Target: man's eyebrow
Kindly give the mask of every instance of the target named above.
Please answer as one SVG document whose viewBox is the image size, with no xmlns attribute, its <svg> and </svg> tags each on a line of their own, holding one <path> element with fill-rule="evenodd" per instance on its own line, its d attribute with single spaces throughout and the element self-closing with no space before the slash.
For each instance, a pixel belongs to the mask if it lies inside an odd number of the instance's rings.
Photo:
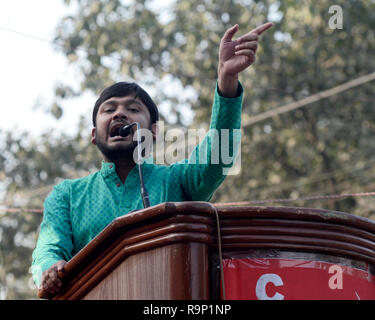
<svg viewBox="0 0 375 320">
<path fill-rule="evenodd" d="M 138 100 L 134 99 L 130 99 L 126 101 L 125 105 L 136 104 L 140 105 L 138 106 L 142 106 L 142 105 Z"/>
<path fill-rule="evenodd" d="M 142 106 L 142 103 L 139 101 L 135 99 L 129 99 L 123 104 L 126 106 L 133 104 L 138 104 L 136 105 Z M 103 103 L 102 105 L 103 107 L 108 105 L 112 106 L 116 106 L 120 103 L 114 100 L 108 100 L 104 102 Z"/>
<path fill-rule="evenodd" d="M 112 106 L 116 106 L 117 104 L 117 102 L 112 100 L 108 100 L 104 102 L 103 103 L 102 105 L 103 107 L 108 105 Z"/>
</svg>

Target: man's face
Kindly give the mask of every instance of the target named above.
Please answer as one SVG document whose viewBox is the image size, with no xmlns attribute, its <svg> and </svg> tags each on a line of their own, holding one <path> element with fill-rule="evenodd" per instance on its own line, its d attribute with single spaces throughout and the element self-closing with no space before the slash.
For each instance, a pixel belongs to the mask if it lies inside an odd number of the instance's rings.
<svg viewBox="0 0 375 320">
<path fill-rule="evenodd" d="M 123 126 L 134 122 L 138 122 L 141 128 L 150 129 L 155 137 L 155 124 L 151 125 L 150 114 L 148 109 L 144 103 L 133 95 L 121 97 L 113 97 L 103 102 L 99 107 L 96 120 L 96 126 L 92 130 L 92 143 L 98 147 L 99 149 L 108 160 L 112 161 L 131 156 L 133 155 L 133 151 L 137 144 L 137 142 L 133 140 L 133 133 L 132 133 L 126 137 L 119 136 L 118 129 Z M 133 130 L 137 129 L 134 125 Z"/>
</svg>

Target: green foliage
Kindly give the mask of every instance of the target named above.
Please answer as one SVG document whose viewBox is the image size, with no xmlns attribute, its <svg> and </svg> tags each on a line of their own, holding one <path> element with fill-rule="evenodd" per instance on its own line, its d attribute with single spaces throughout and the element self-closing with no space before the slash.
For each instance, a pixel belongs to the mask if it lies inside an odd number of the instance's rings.
<svg viewBox="0 0 375 320">
<path fill-rule="evenodd" d="M 230 1 L 196 0 L 169 1 L 167 5 L 156 1 L 138 0 L 129 1 L 113 0 L 65 0 L 66 5 L 75 6 L 77 11 L 61 20 L 56 30 L 56 40 L 63 44 L 63 51 L 69 62 L 80 70 L 82 75 L 81 92 L 72 89 L 70 84 L 58 84 L 55 91 L 56 103 L 51 112 L 58 118 L 63 114 L 63 100 L 75 97 L 87 90 L 96 94 L 114 81 L 131 79 L 154 90 L 153 96 L 166 120 L 174 114 L 178 125 L 184 124 L 186 105 L 194 111 L 194 126 L 207 125 L 217 74 L 217 56 L 220 39 L 227 28 L 236 23 L 240 25 L 239 36 L 267 20 L 273 21 L 276 25 L 262 36 L 255 65 L 239 76 L 245 90 L 243 117 L 244 123 L 252 116 L 288 103 L 375 71 L 375 1 L 336 0 L 334 4 L 341 6 L 344 12 L 343 29 L 331 30 L 328 25 L 331 15 L 328 11 L 330 4 L 323 0 L 311 1 L 289 0 L 269 1 L 234 0 Z M 374 83 L 370 82 L 327 99 L 322 100 L 299 109 L 243 128 L 242 151 L 242 169 L 239 175 L 229 176 L 214 196 L 213 202 L 240 201 L 296 197 L 318 194 L 330 194 L 369 191 L 374 187 L 373 144 L 375 134 Z M 26 141 L 10 133 L 1 133 L 5 141 L 0 147 L 0 176 L 5 192 L 4 205 L 40 207 L 50 187 L 61 179 L 79 177 L 97 169 L 100 159 L 89 138 L 90 117 L 82 120 L 75 137 L 43 135 L 38 141 Z M 0 287 L 8 287 L 7 298 L 33 297 L 32 291 L 25 289 L 31 251 L 26 242 L 14 239 L 35 239 L 40 216 L 31 213 L 9 214 L 0 215 L 1 252 Z M 294 202 L 291 206 L 317 207 L 345 211 L 371 218 L 375 217 L 372 198 L 349 198 L 337 201 Z M 196 95 L 176 94 L 174 88 L 193 91 Z M 171 110 L 163 108 L 169 103 Z M 16 283 L 15 278 L 24 284 Z"/>
<path fill-rule="evenodd" d="M 17 136 L 11 133 L 1 134 L 1 141 L 5 141 L 0 160 L 0 175 L 2 182 L 2 187 L 6 189 L 6 193 L 2 202 L 5 207 L 13 207 L 42 208 L 44 199 L 54 185 L 62 179 L 77 178 L 88 174 L 96 169 L 101 161 L 98 152 L 89 142 L 89 136 L 81 134 L 90 124 L 82 118 L 76 136 L 70 137 L 65 135 L 55 136 L 50 133 L 45 133 L 36 141 L 29 139 L 25 139 L 27 132 L 23 132 Z M 0 213 L 0 298 L 15 299 L 21 299 L 36 298 L 36 290 L 33 284 L 29 270 L 31 263 L 31 256 L 37 237 L 38 228 L 42 219 L 42 214 L 24 211 L 20 213 Z"/>
</svg>

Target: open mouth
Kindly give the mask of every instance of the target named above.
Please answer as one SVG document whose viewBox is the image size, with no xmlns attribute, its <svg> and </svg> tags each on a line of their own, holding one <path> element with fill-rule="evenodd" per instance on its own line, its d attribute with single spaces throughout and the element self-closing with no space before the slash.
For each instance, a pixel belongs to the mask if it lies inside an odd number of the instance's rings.
<svg viewBox="0 0 375 320">
<path fill-rule="evenodd" d="M 110 137 L 120 136 L 120 131 L 121 127 L 116 127 L 118 128 L 113 128 L 110 132 Z"/>
<path fill-rule="evenodd" d="M 113 126 L 110 130 L 109 135 L 111 138 L 116 137 L 121 137 L 122 139 L 122 136 L 120 134 L 120 129 L 126 124 L 120 123 L 122 124 L 117 124 Z"/>
</svg>

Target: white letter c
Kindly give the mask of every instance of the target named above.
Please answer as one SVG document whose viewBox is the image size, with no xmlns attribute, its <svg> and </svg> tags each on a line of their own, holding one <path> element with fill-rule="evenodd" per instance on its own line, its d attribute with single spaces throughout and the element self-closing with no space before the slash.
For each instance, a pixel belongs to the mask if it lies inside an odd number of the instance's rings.
<svg viewBox="0 0 375 320">
<path fill-rule="evenodd" d="M 258 280 L 256 286 L 256 295 L 259 300 L 283 300 L 284 296 L 283 295 L 279 293 L 275 293 L 274 296 L 270 297 L 267 295 L 266 290 L 266 285 L 270 282 L 271 282 L 276 286 L 282 286 L 283 282 L 281 278 L 276 274 L 263 274 Z"/>
</svg>

